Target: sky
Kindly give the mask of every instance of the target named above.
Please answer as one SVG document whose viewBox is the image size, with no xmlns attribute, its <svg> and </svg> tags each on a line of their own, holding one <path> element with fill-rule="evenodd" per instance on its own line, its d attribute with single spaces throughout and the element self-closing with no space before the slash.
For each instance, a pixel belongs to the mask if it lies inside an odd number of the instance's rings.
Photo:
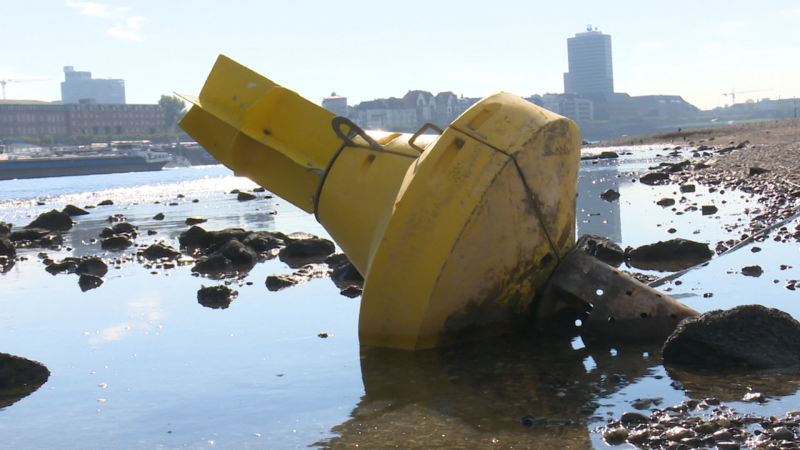
<svg viewBox="0 0 800 450">
<path fill-rule="evenodd" d="M 349 105 L 378 98 L 401 97 L 409 90 L 448 91 L 468 97 L 482 97 L 504 90 L 521 96 L 563 92 L 563 73 L 567 71 L 567 38 L 585 30 L 589 24 L 612 37 L 614 91 L 637 95 L 678 95 L 703 110 L 731 104 L 730 92 L 736 92 L 736 101 L 800 97 L 800 0 L 725 1 L 675 0 L 664 2 L 573 0 L 562 2 L 527 0 L 462 1 L 436 0 L 293 0 L 127 0 L 123 1 L 35 0 L 0 0 L 3 24 L 0 28 L 0 80 L 39 80 L 6 83 L 7 99 L 60 100 L 60 83 L 64 80 L 63 65 L 90 72 L 94 78 L 125 79 L 127 103 L 154 104 L 165 93 L 198 94 L 218 54 L 223 54 L 316 103 L 333 92 L 348 98 Z"/>
</svg>

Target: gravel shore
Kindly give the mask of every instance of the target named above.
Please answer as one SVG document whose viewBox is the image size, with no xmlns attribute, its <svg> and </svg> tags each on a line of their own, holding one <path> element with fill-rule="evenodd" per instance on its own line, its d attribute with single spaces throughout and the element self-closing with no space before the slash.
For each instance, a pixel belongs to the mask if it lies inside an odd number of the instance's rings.
<svg viewBox="0 0 800 450">
<path fill-rule="evenodd" d="M 653 145 L 662 144 L 666 147 L 693 147 L 706 146 L 721 149 L 743 145 L 742 148 L 716 154 L 704 172 L 710 174 L 725 174 L 742 178 L 749 176 L 751 167 L 757 167 L 770 171 L 759 176 L 762 180 L 785 184 L 800 188 L 800 118 L 758 122 L 738 125 L 725 125 L 713 127 L 667 132 L 649 135 L 623 138 L 593 144 L 588 147 L 602 147 L 636 145 Z"/>
</svg>

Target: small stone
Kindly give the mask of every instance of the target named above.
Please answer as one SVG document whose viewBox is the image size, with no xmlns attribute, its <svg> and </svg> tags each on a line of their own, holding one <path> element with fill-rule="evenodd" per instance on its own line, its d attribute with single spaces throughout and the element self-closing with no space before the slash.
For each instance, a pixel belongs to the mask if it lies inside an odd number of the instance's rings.
<svg viewBox="0 0 800 450">
<path fill-rule="evenodd" d="M 186 225 L 192 226 L 198 224 L 207 222 L 207 219 L 200 217 L 190 217 L 185 220 Z"/>
<path fill-rule="evenodd" d="M 614 446 L 615 445 L 619 445 L 625 442 L 629 435 L 628 430 L 624 427 L 615 427 L 604 430 L 603 437 L 607 444 Z"/>
<path fill-rule="evenodd" d="M 685 184 L 680 186 L 680 192 L 684 193 L 688 193 L 695 192 L 697 187 L 693 184 Z"/>
<path fill-rule="evenodd" d="M 763 274 L 763 270 L 760 266 L 756 265 L 752 265 L 754 266 L 747 266 L 742 268 L 741 271 L 742 275 L 753 277 L 759 277 Z"/>
<path fill-rule="evenodd" d="M 627 439 L 629 443 L 639 446 L 648 440 L 650 436 L 650 432 L 647 430 L 637 430 L 630 433 Z"/>
<path fill-rule="evenodd" d="M 742 397 L 742 401 L 749 402 L 753 402 L 762 403 L 766 401 L 766 397 L 761 393 L 757 392 L 749 392 Z"/>
<path fill-rule="evenodd" d="M 197 295 L 198 301 L 201 305 L 214 309 L 225 309 L 229 307 L 232 300 L 238 296 L 238 292 L 226 286 L 219 285 L 217 286 L 209 286 L 211 287 L 202 286 Z"/>
<path fill-rule="evenodd" d="M 665 438 L 671 441 L 679 441 L 683 439 L 694 437 L 695 433 L 691 430 L 686 428 L 680 427 L 674 427 L 667 430 L 664 434 Z"/>
<path fill-rule="evenodd" d="M 79 286 L 83 292 L 93 289 L 100 286 L 103 282 L 102 278 L 95 275 L 87 274 L 81 274 L 79 280 Z"/>
<path fill-rule="evenodd" d="M 718 212 L 718 208 L 716 206 L 712 205 L 703 205 L 702 208 L 702 215 L 710 215 L 714 214 Z"/>
<path fill-rule="evenodd" d="M 675 204 L 675 200 L 671 198 L 663 198 L 655 203 L 658 205 L 664 207 L 672 206 Z"/>
<path fill-rule="evenodd" d="M 795 440 L 795 435 L 791 429 L 784 427 L 778 427 L 773 429 L 770 433 L 771 437 L 777 440 L 782 440 L 791 441 Z"/>
<path fill-rule="evenodd" d="M 600 198 L 608 202 L 611 202 L 620 198 L 620 193 L 612 189 L 607 189 L 607 190 L 600 194 Z"/>
<path fill-rule="evenodd" d="M 669 180 L 669 175 L 664 172 L 653 172 L 644 175 L 638 179 L 639 181 L 644 184 L 650 185 L 654 185 L 658 184 L 663 181 Z"/>
<path fill-rule="evenodd" d="M 246 201 L 253 200 L 257 198 L 257 196 L 251 193 L 239 191 L 237 195 L 237 200 L 242 201 Z"/>
<path fill-rule="evenodd" d="M 165 219 L 165 215 L 164 214 L 160 212 L 161 213 L 157 213 L 153 218 L 153 220 L 163 220 Z"/>
<path fill-rule="evenodd" d="M 641 413 L 635 412 L 626 412 L 621 415 L 620 422 L 626 425 L 629 424 L 646 423 L 650 421 L 650 417 L 647 416 Z"/>
</svg>

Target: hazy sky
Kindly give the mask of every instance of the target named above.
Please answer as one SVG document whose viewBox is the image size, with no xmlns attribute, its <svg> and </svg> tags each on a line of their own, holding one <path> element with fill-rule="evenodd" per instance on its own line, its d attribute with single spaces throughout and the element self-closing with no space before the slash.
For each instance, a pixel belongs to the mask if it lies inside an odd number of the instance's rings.
<svg viewBox="0 0 800 450">
<path fill-rule="evenodd" d="M 591 24 L 612 37 L 615 91 L 633 95 L 675 94 L 705 110 L 731 102 L 723 93 L 736 89 L 736 100 L 800 97 L 800 0 L 635 2 L 607 0 L 535 1 L 339 0 L 335 1 L 209 0 L 128 0 L 124 1 L 0 0 L 2 15 L 0 63 L 0 79 L 46 79 L 50 81 L 7 83 L 8 99 L 59 100 L 64 65 L 72 65 L 78 71 L 91 71 L 94 78 L 124 78 L 128 103 L 155 103 L 162 93 L 198 93 L 218 54 L 224 54 L 316 103 L 333 91 L 348 98 L 351 105 L 365 100 L 404 95 L 408 90 L 451 91 L 461 96 L 482 97 L 501 90 L 521 95 L 563 93 L 563 73 L 568 70 L 566 40 Z"/>
</svg>

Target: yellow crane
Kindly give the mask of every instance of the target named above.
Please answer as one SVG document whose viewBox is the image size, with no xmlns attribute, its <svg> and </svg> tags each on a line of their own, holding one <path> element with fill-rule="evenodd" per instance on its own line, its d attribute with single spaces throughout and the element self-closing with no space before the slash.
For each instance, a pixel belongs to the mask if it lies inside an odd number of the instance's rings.
<svg viewBox="0 0 800 450">
<path fill-rule="evenodd" d="M 731 96 L 732 101 L 732 105 L 737 103 L 736 102 L 736 97 L 737 91 L 736 93 L 733 87 L 730 92 L 721 94 L 724 96 Z M 772 89 L 760 89 L 758 90 L 754 90 L 738 92 L 738 94 L 746 94 L 750 93 L 768 91 Z"/>
<path fill-rule="evenodd" d="M 49 79 L 1 79 L 0 84 L 2 87 L 2 99 L 5 100 L 7 99 L 6 92 L 6 83 L 23 82 L 45 81 L 49 81 Z"/>
</svg>

